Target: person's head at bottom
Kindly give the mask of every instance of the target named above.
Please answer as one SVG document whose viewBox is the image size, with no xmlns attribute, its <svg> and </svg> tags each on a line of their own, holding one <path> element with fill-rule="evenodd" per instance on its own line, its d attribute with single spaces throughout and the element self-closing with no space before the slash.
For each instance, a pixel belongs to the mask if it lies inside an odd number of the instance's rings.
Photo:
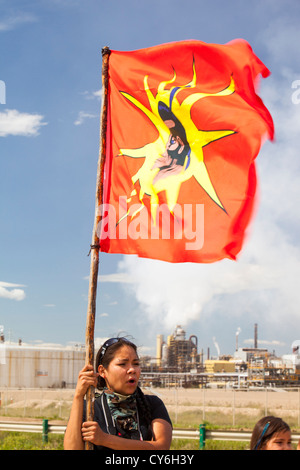
<svg viewBox="0 0 300 470">
<path fill-rule="evenodd" d="M 250 445 L 250 450 L 292 450 L 291 437 L 291 431 L 289 425 L 280 418 L 272 416 L 266 416 L 258 421 L 255 426 L 253 430 Z"/>
</svg>

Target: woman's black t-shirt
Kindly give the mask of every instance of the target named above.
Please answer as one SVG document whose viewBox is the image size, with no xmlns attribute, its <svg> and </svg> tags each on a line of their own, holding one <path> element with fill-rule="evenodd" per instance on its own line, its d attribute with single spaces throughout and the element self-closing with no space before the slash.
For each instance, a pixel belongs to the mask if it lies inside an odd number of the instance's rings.
<svg viewBox="0 0 300 470">
<path fill-rule="evenodd" d="M 117 428 L 111 416 L 105 395 L 105 392 L 101 394 L 96 394 L 94 404 L 94 421 L 98 422 L 99 425 L 103 432 L 113 435 L 118 435 L 124 438 L 133 438 L 129 435 L 121 434 Z M 168 412 L 162 400 L 158 397 L 154 395 L 145 395 L 147 401 L 149 405 L 152 421 L 156 419 L 163 419 L 172 425 Z M 137 439 L 147 440 L 151 440 L 152 436 L 151 431 L 143 413 L 139 413 L 139 428 L 141 436 Z M 110 450 L 102 446 L 94 446 L 94 450 Z M 84 421 L 85 419 L 85 406 L 84 408 Z"/>
</svg>

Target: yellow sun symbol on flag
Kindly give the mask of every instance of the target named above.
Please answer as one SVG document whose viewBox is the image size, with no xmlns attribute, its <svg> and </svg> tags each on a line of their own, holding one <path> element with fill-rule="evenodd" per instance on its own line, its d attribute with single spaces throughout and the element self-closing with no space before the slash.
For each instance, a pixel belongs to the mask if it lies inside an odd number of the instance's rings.
<svg viewBox="0 0 300 470">
<path fill-rule="evenodd" d="M 154 125 L 158 131 L 158 139 L 138 149 L 121 149 L 119 154 L 135 158 L 145 158 L 143 165 L 132 178 L 133 186 L 139 180 L 140 188 L 138 196 L 141 203 L 140 209 L 130 216 L 134 217 L 144 207 L 143 198 L 145 194 L 150 196 L 152 220 L 156 221 L 156 212 L 158 205 L 158 193 L 165 191 L 168 208 L 172 214 L 177 201 L 181 184 L 193 177 L 217 205 L 225 211 L 213 185 L 204 162 L 203 147 L 217 140 L 236 133 L 232 130 L 224 130 L 204 131 L 197 128 L 191 118 L 191 108 L 198 101 L 203 98 L 215 96 L 221 97 L 231 95 L 235 90 L 235 84 L 232 76 L 228 87 L 216 93 L 206 93 L 196 92 L 189 94 L 180 104 L 178 97 L 179 92 L 185 89 L 192 89 L 196 87 L 196 76 L 195 63 L 193 63 L 193 78 L 189 83 L 179 86 L 169 86 L 176 81 L 176 71 L 171 80 L 160 82 L 156 96 L 154 96 L 148 85 L 148 76 L 144 76 L 144 86 L 151 110 L 147 108 L 134 97 L 125 92 L 121 92 L 123 96 L 144 113 Z M 136 190 L 132 191 L 131 196 L 137 195 Z"/>
</svg>

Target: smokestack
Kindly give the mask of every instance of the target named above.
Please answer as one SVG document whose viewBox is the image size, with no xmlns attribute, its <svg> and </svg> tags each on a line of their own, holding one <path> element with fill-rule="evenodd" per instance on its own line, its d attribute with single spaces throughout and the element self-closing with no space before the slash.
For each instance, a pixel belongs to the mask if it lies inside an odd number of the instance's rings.
<svg viewBox="0 0 300 470">
<path fill-rule="evenodd" d="M 157 366 L 161 366 L 162 354 L 162 353 L 163 335 L 157 335 L 156 352 L 156 360 Z"/>
<path fill-rule="evenodd" d="M 254 347 L 256 350 L 258 346 L 257 333 L 257 323 L 255 323 L 254 328 Z"/>
<path fill-rule="evenodd" d="M 238 337 L 241 331 L 241 329 L 239 326 L 236 332 L 236 352 L 238 349 Z"/>
</svg>

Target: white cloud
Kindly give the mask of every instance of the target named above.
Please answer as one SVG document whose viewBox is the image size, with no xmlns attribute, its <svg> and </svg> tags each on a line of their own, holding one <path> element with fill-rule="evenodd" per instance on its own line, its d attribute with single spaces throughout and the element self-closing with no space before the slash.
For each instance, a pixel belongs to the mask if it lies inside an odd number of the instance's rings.
<svg viewBox="0 0 300 470">
<path fill-rule="evenodd" d="M 99 89 L 99 90 L 93 92 L 87 91 L 85 91 L 81 94 L 84 95 L 87 100 L 95 100 L 93 99 L 101 100 L 103 95 L 103 89 Z"/>
<path fill-rule="evenodd" d="M 80 125 L 84 124 L 83 123 L 86 119 L 97 118 L 98 116 L 94 114 L 89 113 L 82 111 L 80 111 L 76 120 L 74 123 L 76 126 Z"/>
<path fill-rule="evenodd" d="M 92 92 L 92 96 L 100 100 L 102 99 L 103 94 L 103 90 L 101 89 L 99 90 L 98 90 L 94 92 Z"/>
<path fill-rule="evenodd" d="M 25 287 L 24 285 L 18 284 L 9 283 L 0 281 L 0 298 L 4 298 L 19 301 L 24 300 L 25 296 L 26 297 L 25 293 L 23 289 L 19 289 L 18 287 Z"/>
<path fill-rule="evenodd" d="M 134 281 L 134 277 L 133 279 L 133 281 L 128 273 L 124 273 L 120 272 L 119 273 L 115 273 L 106 275 L 99 275 L 98 278 L 99 282 L 118 283 L 130 283 Z"/>
<path fill-rule="evenodd" d="M 260 35 L 264 45 L 268 50 L 273 60 L 275 60 L 280 68 L 285 67 L 289 65 L 293 67 L 298 65 L 298 46 L 300 38 L 300 33 L 298 23 L 298 17 L 296 16 L 292 17 L 288 12 L 288 6 L 284 5 L 284 11 L 275 19 L 273 19 Z"/>
<path fill-rule="evenodd" d="M 23 113 L 16 110 L 7 109 L 3 112 L 0 112 L 0 137 L 5 137 L 9 135 L 18 136 L 34 136 L 38 135 L 40 127 L 48 124 L 43 122 L 43 116 L 38 114 Z"/>
<path fill-rule="evenodd" d="M 245 265 L 228 261 L 224 261 L 216 264 L 203 265 L 199 264 L 171 264 L 153 260 L 139 259 L 135 257 L 125 257 L 121 267 L 135 280 L 131 288 L 142 307 L 141 310 L 146 314 L 148 318 L 168 331 L 173 330 L 176 324 L 187 324 L 193 320 L 200 318 L 206 305 L 216 297 L 226 294 L 231 295 L 241 291 L 252 291 L 259 288 L 261 275 L 258 275 L 259 270 L 256 265 Z"/>
<path fill-rule="evenodd" d="M 24 14 L 19 14 L 10 16 L 0 21 L 0 32 L 4 32 L 12 30 L 21 25 L 27 23 L 31 23 L 37 21 L 36 17 L 30 14 L 28 14 L 22 13 Z"/>
<path fill-rule="evenodd" d="M 258 342 L 258 347 L 263 347 L 270 346 L 272 347 L 285 346 L 285 343 L 281 341 L 277 340 L 263 340 L 265 339 L 259 340 L 258 338 L 257 344 Z M 243 343 L 253 347 L 254 345 L 254 339 L 245 339 L 243 342 Z"/>
</svg>

